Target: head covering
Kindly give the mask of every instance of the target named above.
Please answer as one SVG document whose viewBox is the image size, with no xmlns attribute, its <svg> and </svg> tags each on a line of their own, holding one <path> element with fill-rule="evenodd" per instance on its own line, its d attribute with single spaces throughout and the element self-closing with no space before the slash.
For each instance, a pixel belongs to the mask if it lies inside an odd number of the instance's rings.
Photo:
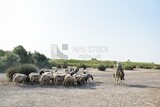
<svg viewBox="0 0 160 107">
<path fill-rule="evenodd" d="M 117 62 L 117 67 L 122 67 L 122 64 L 119 62 Z"/>
</svg>

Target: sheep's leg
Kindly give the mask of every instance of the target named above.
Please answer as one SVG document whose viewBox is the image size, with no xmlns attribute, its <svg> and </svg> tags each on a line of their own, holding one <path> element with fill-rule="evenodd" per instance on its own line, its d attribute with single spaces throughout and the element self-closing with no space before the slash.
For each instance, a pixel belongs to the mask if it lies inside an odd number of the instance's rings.
<svg viewBox="0 0 160 107">
<path fill-rule="evenodd" d="M 45 80 L 44 79 L 41 81 L 41 85 L 44 85 L 45 84 Z"/>
<path fill-rule="evenodd" d="M 116 83 L 117 81 L 117 85 L 119 85 L 118 80 L 119 82 L 119 78 L 118 77 Z"/>
<path fill-rule="evenodd" d="M 91 82 L 90 78 L 88 78 L 87 81 L 90 82 Z"/>
<path fill-rule="evenodd" d="M 122 84 L 122 80 L 120 80 L 121 85 Z"/>
<path fill-rule="evenodd" d="M 118 82 L 119 86 L 121 83 L 121 79 L 119 77 Z"/>
<path fill-rule="evenodd" d="M 115 76 L 114 86 L 116 86 L 117 82 L 115 81 L 117 81 Z"/>
<path fill-rule="evenodd" d="M 21 81 L 23 82 L 19 85 L 23 85 L 24 83 L 24 81 Z"/>
<path fill-rule="evenodd" d="M 115 79 L 114 86 L 116 86 L 116 81 Z"/>
<path fill-rule="evenodd" d="M 65 86 L 65 82 L 63 80 L 62 84 Z"/>
<path fill-rule="evenodd" d="M 113 74 L 114 80 L 115 78 L 114 83 L 114 87 L 116 84 L 116 79 L 115 74 Z"/>
<path fill-rule="evenodd" d="M 52 82 L 53 86 L 55 84 L 53 79 Z"/>
<path fill-rule="evenodd" d="M 117 84 L 118 79 L 116 77 L 115 79 L 115 86 L 119 84 Z"/>
<path fill-rule="evenodd" d="M 115 77 L 114 86 L 116 86 L 116 79 Z"/>
<path fill-rule="evenodd" d="M 76 82 L 74 82 L 74 86 L 77 88 L 78 83 Z"/>
<path fill-rule="evenodd" d="M 64 86 L 66 86 L 66 81 L 63 82 Z"/>
<path fill-rule="evenodd" d="M 59 84 L 58 83 L 58 80 L 56 78 L 55 80 L 55 85 Z"/>
</svg>

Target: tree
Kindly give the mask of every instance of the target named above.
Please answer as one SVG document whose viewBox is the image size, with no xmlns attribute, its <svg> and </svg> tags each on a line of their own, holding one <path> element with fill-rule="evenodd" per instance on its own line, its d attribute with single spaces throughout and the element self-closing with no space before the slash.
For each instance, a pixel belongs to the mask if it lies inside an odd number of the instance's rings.
<svg viewBox="0 0 160 107">
<path fill-rule="evenodd" d="M 35 51 L 33 55 L 33 58 L 38 62 L 42 62 L 47 60 L 47 57 L 45 55 L 41 54 L 40 53 Z"/>
<path fill-rule="evenodd" d="M 31 52 L 28 52 L 27 56 L 28 58 L 28 63 L 30 64 L 34 64 L 35 62 L 33 56 Z"/>
<path fill-rule="evenodd" d="M 28 59 L 27 52 L 24 48 L 24 47 L 20 45 L 18 46 L 13 49 L 13 53 L 19 56 L 20 58 L 20 63 L 28 63 Z"/>
<path fill-rule="evenodd" d="M 129 58 L 127 61 L 127 62 L 131 62 Z"/>
<path fill-rule="evenodd" d="M 91 60 L 98 60 L 95 58 L 91 58 Z"/>
<path fill-rule="evenodd" d="M 33 52 L 35 53 L 27 52 L 26 50 L 23 46 L 19 45 L 20 46 L 16 46 L 13 50 L 14 51 L 6 51 L 0 50 L 0 72 L 2 72 L 8 67 L 12 66 L 26 63 L 33 64 L 37 65 L 39 68 L 51 68 L 51 63 L 50 65 L 49 60 L 45 55 L 38 53 L 40 52 Z"/>
<path fill-rule="evenodd" d="M 7 68 L 11 66 L 14 66 L 19 64 L 20 58 L 19 56 L 14 54 L 11 52 L 6 52 L 4 56 L 0 56 L 0 72 L 2 72 Z"/>
<path fill-rule="evenodd" d="M 0 56 L 4 56 L 5 55 L 5 51 L 1 49 L 0 50 Z"/>
<path fill-rule="evenodd" d="M 34 60 L 34 64 L 35 64 L 40 68 L 51 68 L 51 66 L 46 56 L 42 54 L 40 54 L 40 53 L 35 51 L 32 55 L 32 56 Z"/>
</svg>

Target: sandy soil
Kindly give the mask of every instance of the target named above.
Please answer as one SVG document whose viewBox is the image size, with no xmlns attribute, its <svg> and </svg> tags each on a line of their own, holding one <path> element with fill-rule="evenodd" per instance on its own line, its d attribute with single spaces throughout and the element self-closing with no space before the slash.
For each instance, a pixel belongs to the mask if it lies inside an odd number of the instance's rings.
<svg viewBox="0 0 160 107">
<path fill-rule="evenodd" d="M 114 70 L 112 69 L 107 70 L 104 72 L 99 71 L 95 69 L 87 69 L 86 71 L 90 73 L 94 76 L 94 81 L 78 87 L 77 88 L 73 87 L 55 86 L 47 86 L 31 85 L 15 86 L 11 83 L 6 82 L 6 78 L 5 74 L 0 74 L 0 107 L 159 107 L 160 103 L 160 71 L 158 70 L 140 70 L 140 69 L 132 71 L 125 71 L 126 76 L 125 81 L 124 80 L 122 85 L 116 86 L 113 85 L 114 80 L 112 76 Z"/>
</svg>

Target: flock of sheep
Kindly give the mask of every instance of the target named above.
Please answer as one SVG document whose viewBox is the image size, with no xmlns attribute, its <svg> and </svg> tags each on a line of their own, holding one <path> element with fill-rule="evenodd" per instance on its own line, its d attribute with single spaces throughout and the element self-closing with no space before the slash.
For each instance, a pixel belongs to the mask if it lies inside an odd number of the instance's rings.
<svg viewBox="0 0 160 107">
<path fill-rule="evenodd" d="M 39 83 L 42 85 L 49 84 L 60 85 L 71 86 L 76 86 L 81 85 L 87 83 L 91 78 L 93 82 L 93 76 L 91 74 L 84 72 L 80 74 L 77 72 L 79 72 L 79 68 L 69 68 L 65 69 L 65 72 L 63 73 L 58 72 L 58 69 L 55 67 L 51 68 L 53 69 L 42 69 L 38 72 L 40 73 L 30 73 L 29 76 L 25 75 L 26 74 L 15 73 L 13 76 L 13 81 L 15 84 L 18 83 L 24 83 L 28 80 L 32 83 L 30 84 Z M 122 80 L 126 80 L 124 78 L 125 75 L 123 70 L 122 65 L 121 63 L 117 63 L 117 70 L 114 72 L 113 76 L 115 80 L 114 86 L 115 85 L 117 85 L 122 84 Z M 83 71 L 83 70 L 84 69 L 80 70 Z"/>
<path fill-rule="evenodd" d="M 13 75 L 13 83 L 14 81 L 15 85 L 17 84 L 21 84 L 25 83 L 29 78 L 30 83 L 33 84 L 39 84 L 43 85 L 48 84 L 58 85 L 71 86 L 76 86 L 84 84 L 90 81 L 91 79 L 93 82 L 93 76 L 91 74 L 84 72 L 80 74 L 81 73 L 77 73 L 79 72 L 79 68 L 69 68 L 65 69 L 65 72 L 64 73 L 58 72 L 58 69 L 56 68 L 54 69 L 42 69 L 38 72 L 40 73 L 30 73 L 28 76 L 24 74 L 16 73 Z"/>
</svg>

